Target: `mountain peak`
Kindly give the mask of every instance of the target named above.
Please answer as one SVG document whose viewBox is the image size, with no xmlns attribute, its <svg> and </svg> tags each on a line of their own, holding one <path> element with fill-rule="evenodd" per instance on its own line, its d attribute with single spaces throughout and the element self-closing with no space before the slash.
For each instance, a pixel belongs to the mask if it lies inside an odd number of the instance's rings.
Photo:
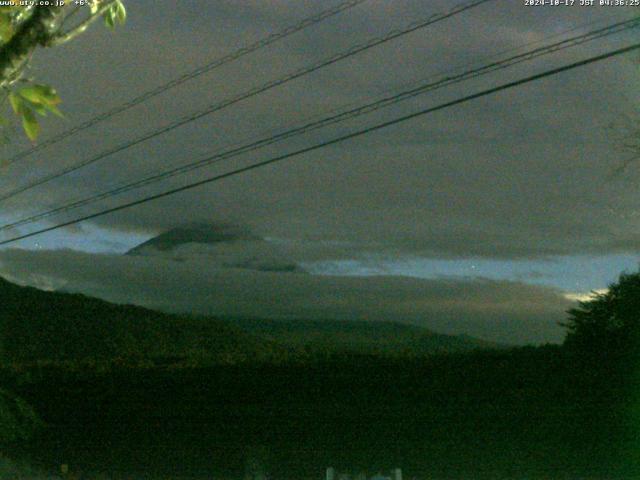
<svg viewBox="0 0 640 480">
<path fill-rule="evenodd" d="M 256 235 L 246 228 L 232 224 L 215 224 L 193 223 L 171 229 L 129 250 L 126 255 L 165 257 L 170 259 L 182 261 L 196 258 L 224 268 L 233 268 L 260 271 L 300 273 L 306 273 L 294 260 L 288 259 L 285 253 L 279 246 Z"/>
<path fill-rule="evenodd" d="M 193 223 L 173 228 L 158 235 L 128 251 L 127 254 L 132 255 L 137 255 L 142 253 L 150 248 L 160 251 L 169 251 L 187 243 L 214 244 L 222 242 L 245 241 L 257 241 L 262 239 L 250 233 L 248 229 L 232 224 L 218 224 Z"/>
</svg>

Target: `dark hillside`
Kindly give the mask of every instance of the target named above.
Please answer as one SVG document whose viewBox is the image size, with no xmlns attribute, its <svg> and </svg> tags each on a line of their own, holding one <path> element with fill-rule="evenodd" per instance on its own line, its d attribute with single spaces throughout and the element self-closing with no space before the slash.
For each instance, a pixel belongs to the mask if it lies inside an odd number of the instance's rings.
<svg viewBox="0 0 640 480">
<path fill-rule="evenodd" d="M 459 353 L 479 349 L 500 348 L 505 346 L 479 340 L 468 336 L 456 336 L 439 334 L 422 327 L 391 322 L 344 321 L 336 320 L 283 320 L 236 318 L 229 318 L 227 321 L 249 333 L 255 334 L 294 350 L 302 350 L 308 353 L 337 352 L 345 352 L 359 354 L 371 354 L 375 353 L 394 356 L 416 356 L 446 353 Z"/>
<path fill-rule="evenodd" d="M 134 360 L 148 360 L 174 363 L 183 360 L 208 363 L 222 363 L 298 357 L 302 360 L 319 356 L 350 353 L 359 354 L 378 354 L 401 357 L 463 352 L 498 346 L 465 336 L 440 335 L 420 327 L 389 322 L 284 320 L 199 317 L 167 314 L 132 305 L 119 305 L 78 294 L 44 291 L 29 287 L 21 287 L 0 278 L 0 340 L 2 360 L 12 362 L 99 360 L 120 358 Z"/>
<path fill-rule="evenodd" d="M 117 305 L 83 295 L 42 291 L 34 288 L 17 286 L 0 278 L 0 323 L 2 358 L 6 361 L 66 360 L 101 359 L 123 357 L 147 359 L 173 357 L 209 358 L 221 360 L 252 357 L 262 354 L 265 347 L 264 342 L 225 323 L 214 319 L 166 314 L 131 305 Z"/>
</svg>

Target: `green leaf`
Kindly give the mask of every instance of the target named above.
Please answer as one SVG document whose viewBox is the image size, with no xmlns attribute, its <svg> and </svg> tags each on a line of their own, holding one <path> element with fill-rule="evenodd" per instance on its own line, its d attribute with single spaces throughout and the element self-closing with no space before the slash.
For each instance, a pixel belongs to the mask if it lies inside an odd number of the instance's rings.
<svg viewBox="0 0 640 480">
<path fill-rule="evenodd" d="M 0 12 L 0 40 L 5 43 L 9 41 L 12 37 L 14 33 L 14 25 L 13 27 L 11 16 L 5 12 Z"/>
<path fill-rule="evenodd" d="M 116 3 L 116 17 L 118 21 L 121 25 L 125 23 L 127 14 L 126 9 L 122 1 L 118 0 Z"/>
<path fill-rule="evenodd" d="M 21 115 L 26 107 L 23 98 L 22 98 L 14 92 L 10 92 L 8 98 L 13 110 L 17 115 Z"/>
<path fill-rule="evenodd" d="M 112 4 L 103 14 L 104 21 L 106 26 L 111 29 L 115 28 L 116 24 L 124 24 L 126 20 L 126 8 L 121 0 L 118 0 Z"/>
<path fill-rule="evenodd" d="M 108 9 L 103 15 L 104 20 L 105 24 L 109 29 L 113 29 L 115 26 L 115 18 L 113 14 L 111 9 Z"/>
<path fill-rule="evenodd" d="M 32 104 L 31 108 L 38 114 L 42 116 L 46 116 L 48 112 L 44 105 L 38 104 Z"/>
<path fill-rule="evenodd" d="M 36 114 L 46 116 L 50 113 L 63 118 L 64 116 L 57 106 L 61 101 L 55 90 L 51 86 L 40 84 L 33 84 L 14 92 L 9 92 L 8 98 L 13 110 L 17 115 L 22 117 L 22 124 L 25 132 L 32 141 L 36 139 L 40 132 L 40 126 L 37 120 Z"/>
<path fill-rule="evenodd" d="M 35 84 L 20 90 L 19 94 L 24 98 L 35 104 L 50 105 L 60 104 L 61 100 L 54 89 L 47 85 Z"/>
<path fill-rule="evenodd" d="M 44 109 L 45 108 L 52 113 L 57 116 L 61 118 L 65 118 L 63 113 L 54 105 L 44 105 Z"/>
<path fill-rule="evenodd" d="M 40 131 L 40 127 L 36 117 L 32 110 L 28 108 L 23 109 L 22 119 L 23 127 L 26 133 L 30 140 L 34 141 L 37 137 Z"/>
</svg>

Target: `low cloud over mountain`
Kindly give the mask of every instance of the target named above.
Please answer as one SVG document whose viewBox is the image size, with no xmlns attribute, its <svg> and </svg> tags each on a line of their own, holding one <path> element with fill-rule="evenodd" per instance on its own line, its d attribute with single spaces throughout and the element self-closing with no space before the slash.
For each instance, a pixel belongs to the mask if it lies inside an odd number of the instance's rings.
<svg viewBox="0 0 640 480">
<path fill-rule="evenodd" d="M 286 258 L 285 253 L 272 243 L 265 240 L 238 226 L 230 224 L 193 224 L 174 228 L 155 237 L 128 251 L 128 255 L 159 257 L 177 260 L 199 259 L 204 263 L 218 267 L 265 271 L 302 273 L 305 271 L 293 261 Z"/>
<path fill-rule="evenodd" d="M 488 340 L 507 343 L 530 343 L 562 341 L 563 333 L 558 323 L 571 303 L 559 290 L 512 281 L 496 281 L 483 278 L 450 278 L 422 279 L 394 276 L 357 277 L 299 274 L 300 269 L 269 242 L 234 229 L 208 229 L 200 226 L 192 229 L 178 229 L 157 237 L 124 255 L 84 253 L 70 250 L 46 251 L 6 250 L 0 254 L 0 273 L 11 280 L 41 287 L 83 293 L 119 303 L 131 303 L 172 312 L 278 318 L 396 321 L 420 325 L 442 333 L 471 335 Z M 204 234 L 196 242 L 193 233 Z"/>
</svg>

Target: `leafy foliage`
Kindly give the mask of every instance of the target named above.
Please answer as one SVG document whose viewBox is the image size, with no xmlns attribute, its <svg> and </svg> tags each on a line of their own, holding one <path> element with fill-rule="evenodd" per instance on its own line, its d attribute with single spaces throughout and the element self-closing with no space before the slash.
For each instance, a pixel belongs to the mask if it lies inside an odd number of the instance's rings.
<svg viewBox="0 0 640 480">
<path fill-rule="evenodd" d="M 151 470 L 160 478 L 176 478 L 176 466 L 191 478 L 241 478 L 242 466 L 239 456 L 253 446 L 268 446 L 274 463 L 265 467 L 272 478 L 316 478 L 328 464 L 353 472 L 401 465 L 407 478 L 515 479 L 582 478 L 638 479 L 639 450 L 623 455 L 627 440 L 637 431 L 637 423 L 625 435 L 621 404 L 615 402 L 628 396 L 611 373 L 594 382 L 591 370 L 576 369 L 571 353 L 559 345 L 408 359 L 353 355 L 310 364 L 248 365 L 221 365 L 195 369 L 119 369 L 106 372 L 70 374 L 54 367 L 15 389 L 37 409 L 49 426 L 48 441 L 34 446 L 39 456 L 48 451 L 56 467 L 62 461 L 81 466 L 87 477 L 92 479 L 90 466 L 99 471 L 127 472 L 132 477 L 146 477 Z"/>
<path fill-rule="evenodd" d="M 29 439 L 33 433 L 41 424 L 40 420 L 34 411 L 28 404 L 18 397 L 3 389 L 0 389 L 0 445 L 4 445 L 17 441 Z"/>
<path fill-rule="evenodd" d="M 123 25 L 126 20 L 126 10 L 124 5 L 121 0 L 116 0 L 103 14 L 103 18 L 106 26 L 111 29 L 114 29 L 117 24 Z M 97 12 L 99 4 L 95 3 L 92 7 L 92 12 Z"/>
<path fill-rule="evenodd" d="M 26 6 L 14 5 L 0 7 L 0 41 L 4 43 L 8 42 L 14 35 L 17 27 L 28 17 L 30 9 Z"/>
<path fill-rule="evenodd" d="M 57 106 L 61 101 L 60 97 L 52 87 L 40 84 L 35 84 L 22 88 L 14 92 L 9 92 L 9 100 L 15 114 L 22 118 L 22 123 L 26 134 L 32 141 L 36 139 L 40 131 L 40 127 L 36 118 L 35 113 L 42 116 L 52 113 L 61 117 L 63 116 Z"/>
<path fill-rule="evenodd" d="M 634 273 L 623 273 L 619 278 L 618 282 L 611 284 L 605 293 L 594 293 L 591 299 L 579 303 L 579 307 L 568 310 L 569 320 L 563 324 L 568 330 L 565 342 L 567 346 L 603 353 L 631 353 L 639 345 L 640 335 L 640 272 Z"/>
<path fill-rule="evenodd" d="M 92 22 L 101 17 L 108 28 L 112 29 L 125 23 L 127 14 L 122 0 L 88 0 L 76 3 L 74 7 L 70 1 L 67 6 L 38 6 L 24 5 L 0 6 L 0 55 L 11 60 L 6 62 L 13 67 L 5 69 L 0 76 L 0 83 L 5 99 L 7 96 L 15 114 L 21 119 L 22 126 L 29 139 L 34 141 L 41 131 L 37 116 L 45 116 L 50 113 L 63 117 L 57 105 L 61 102 L 60 98 L 52 87 L 44 84 L 34 83 L 32 79 L 23 79 L 24 71 L 30 60 L 32 51 L 38 46 L 56 46 L 71 40 L 82 34 Z M 47 33 L 44 38 L 33 33 L 43 29 L 36 22 L 38 9 L 55 9 L 55 20 L 47 19 L 47 28 L 56 27 Z M 87 11 L 86 17 L 69 27 L 70 19 L 79 11 Z M 26 40 L 16 41 L 22 35 L 32 43 L 29 48 L 25 48 Z M 6 119 L 2 119 L 0 126 L 6 128 Z M 27 83 L 26 87 L 16 87 Z"/>
</svg>

